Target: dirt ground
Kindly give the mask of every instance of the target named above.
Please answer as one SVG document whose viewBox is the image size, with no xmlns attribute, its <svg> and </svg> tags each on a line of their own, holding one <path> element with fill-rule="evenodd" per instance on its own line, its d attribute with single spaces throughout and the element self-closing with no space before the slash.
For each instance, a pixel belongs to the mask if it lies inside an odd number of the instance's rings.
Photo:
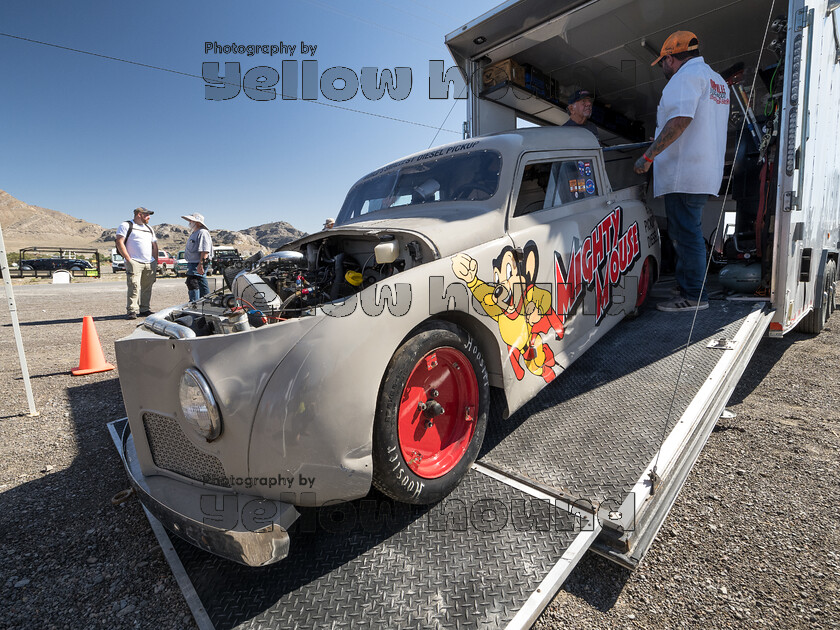
<svg viewBox="0 0 840 630">
<path fill-rule="evenodd" d="M 840 486 L 837 482 L 840 441 L 840 315 L 836 312 L 821 335 L 815 337 L 792 333 L 780 340 L 764 339 L 728 405 L 737 417 L 720 421 L 644 562 L 633 574 L 589 553 L 581 562 L 537 624 L 537 628 L 840 627 L 840 558 Z M 130 332 L 137 322 L 124 320 L 125 284 L 106 275 L 104 279 L 61 286 L 37 282 L 14 286 L 38 417 L 29 417 L 8 308 L 0 307 L 0 509 L 0 627 L 19 628 L 133 627 L 154 628 L 195 628 L 190 612 L 136 498 L 115 507 L 110 498 L 129 485 L 105 424 L 124 415 L 117 370 L 76 378 L 68 373 L 78 363 L 82 316 L 93 315 L 107 361 L 114 362 L 114 341 Z M 153 310 L 184 301 L 187 292 L 182 279 L 163 279 L 154 286 Z"/>
</svg>

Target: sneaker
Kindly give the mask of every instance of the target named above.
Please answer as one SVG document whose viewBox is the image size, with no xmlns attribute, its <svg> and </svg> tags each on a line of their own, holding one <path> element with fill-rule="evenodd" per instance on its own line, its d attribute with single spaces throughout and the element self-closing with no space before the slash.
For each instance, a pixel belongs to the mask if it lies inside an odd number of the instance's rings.
<svg viewBox="0 0 840 630">
<path fill-rule="evenodd" d="M 682 297 L 657 304 L 657 309 L 666 312 L 678 312 L 709 309 L 709 302 L 704 300 L 699 301 L 691 300 Z"/>
<path fill-rule="evenodd" d="M 145 317 L 154 313 L 154 311 L 148 310 L 141 310 L 138 316 Z"/>
<path fill-rule="evenodd" d="M 125 315 L 125 319 L 129 320 L 133 320 L 137 318 L 139 316 L 135 313 L 132 313 L 130 312 Z"/>
</svg>

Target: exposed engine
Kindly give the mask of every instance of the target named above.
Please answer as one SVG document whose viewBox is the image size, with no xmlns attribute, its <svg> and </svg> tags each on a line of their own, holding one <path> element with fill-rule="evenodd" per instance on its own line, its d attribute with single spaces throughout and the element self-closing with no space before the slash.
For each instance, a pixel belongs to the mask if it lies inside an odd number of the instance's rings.
<svg viewBox="0 0 840 630">
<path fill-rule="evenodd" d="M 313 314 L 319 306 L 348 297 L 380 281 L 420 264 L 434 255 L 429 248 L 409 235 L 385 232 L 355 236 L 335 235 L 305 243 L 297 250 L 280 250 L 264 256 L 258 254 L 224 271 L 225 286 L 197 302 L 182 306 L 167 313 L 167 320 L 190 329 L 195 336 L 236 332 Z M 163 333 L 165 326 L 152 327 L 153 321 L 146 326 Z"/>
</svg>

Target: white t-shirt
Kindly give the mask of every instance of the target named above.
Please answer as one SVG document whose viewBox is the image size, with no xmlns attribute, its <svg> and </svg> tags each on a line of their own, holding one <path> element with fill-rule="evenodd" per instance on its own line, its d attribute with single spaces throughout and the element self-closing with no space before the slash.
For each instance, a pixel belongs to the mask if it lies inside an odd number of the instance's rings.
<svg viewBox="0 0 840 630">
<path fill-rule="evenodd" d="M 705 63 L 702 57 L 690 59 L 675 73 L 664 88 L 657 112 L 657 137 L 668 120 L 677 117 L 691 117 L 692 121 L 679 138 L 654 159 L 654 197 L 670 193 L 685 193 L 718 195 L 723 175 L 727 130 L 730 109 L 729 90 L 726 82 Z"/>
<path fill-rule="evenodd" d="M 152 228 L 148 225 L 125 221 L 119 224 L 116 234 L 117 237 L 121 236 L 124 237 L 128 231 L 129 224 L 133 223 L 133 227 L 127 239 L 123 240 L 128 254 L 131 259 L 143 263 L 149 263 L 154 262 L 152 244 L 157 240 Z"/>
</svg>

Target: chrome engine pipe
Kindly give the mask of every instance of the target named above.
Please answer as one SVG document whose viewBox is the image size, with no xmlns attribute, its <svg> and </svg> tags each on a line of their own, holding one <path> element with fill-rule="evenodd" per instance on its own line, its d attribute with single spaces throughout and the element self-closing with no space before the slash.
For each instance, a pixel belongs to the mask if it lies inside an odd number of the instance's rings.
<svg viewBox="0 0 840 630">
<path fill-rule="evenodd" d="M 153 332 L 176 339 L 187 339 L 196 337 L 195 332 L 190 328 L 181 324 L 165 319 L 173 312 L 180 309 L 182 306 L 173 306 L 154 313 L 146 317 L 143 324 L 144 327 Z"/>
</svg>

